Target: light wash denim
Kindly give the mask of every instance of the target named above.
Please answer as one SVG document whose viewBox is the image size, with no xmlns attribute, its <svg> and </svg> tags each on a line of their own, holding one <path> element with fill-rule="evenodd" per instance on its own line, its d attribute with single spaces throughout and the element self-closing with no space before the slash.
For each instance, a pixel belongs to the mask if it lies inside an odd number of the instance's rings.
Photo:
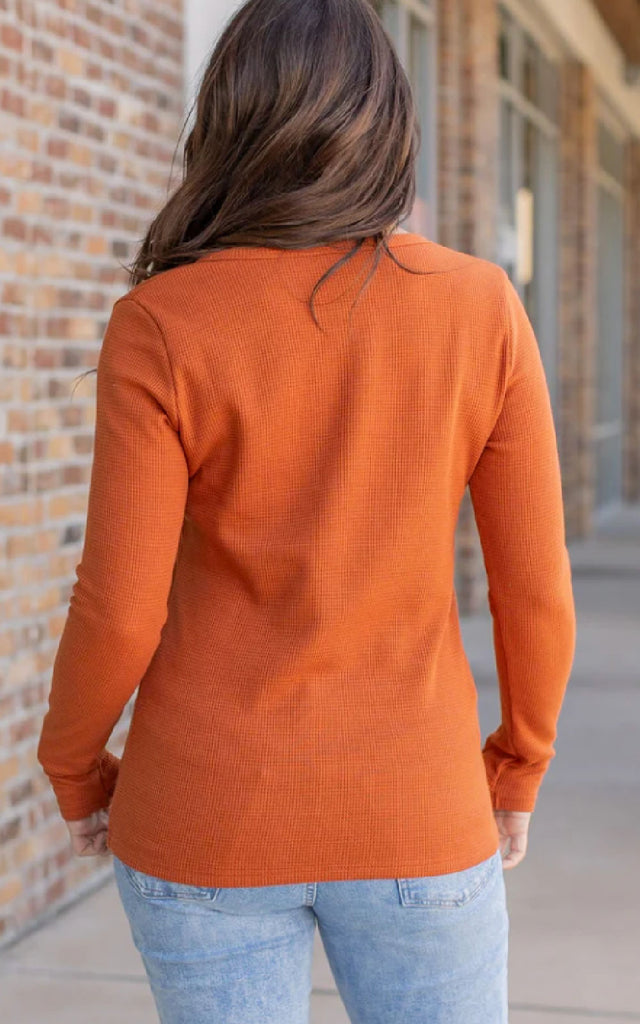
<svg viewBox="0 0 640 1024">
<path fill-rule="evenodd" d="M 433 876 L 300 883 L 247 887 L 201 887 L 172 882 L 135 870 L 113 855 L 115 877 L 135 946 L 140 953 L 162 1024 L 309 1024 L 312 952 L 316 922 L 337 987 L 352 1024 L 508 1024 L 507 969 L 509 921 L 501 853 L 498 849 L 493 856 L 465 870 Z"/>
</svg>

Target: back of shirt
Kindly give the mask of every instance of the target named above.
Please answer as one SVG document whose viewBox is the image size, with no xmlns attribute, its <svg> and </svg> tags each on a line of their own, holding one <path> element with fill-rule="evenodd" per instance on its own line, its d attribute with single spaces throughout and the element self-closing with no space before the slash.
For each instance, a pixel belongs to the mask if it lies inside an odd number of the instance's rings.
<svg viewBox="0 0 640 1024">
<path fill-rule="evenodd" d="M 574 653 L 575 620 L 555 433 L 546 381 L 531 324 L 508 276 L 494 264 L 435 244 L 416 234 L 397 234 L 389 242 L 404 270 L 385 255 L 362 293 L 371 265 L 372 241 L 323 283 L 315 298 L 316 326 L 308 304 L 315 284 L 351 247 L 350 241 L 297 250 L 231 248 L 143 281 L 115 304 L 99 361 L 95 450 L 84 549 L 58 654 L 38 755 L 53 784 L 63 816 L 71 821 L 111 802 L 108 845 L 124 862 L 155 875 L 198 885 L 261 885 L 298 881 L 426 875 L 464 869 L 492 854 L 499 844 L 492 809 L 531 810 L 554 749 L 556 724 Z M 454 586 L 454 542 L 459 506 L 469 484 L 487 568 L 503 721 L 481 747 L 473 677 L 462 645 Z M 137 685 L 141 684 L 121 763 L 104 749 L 109 735 Z"/>
</svg>

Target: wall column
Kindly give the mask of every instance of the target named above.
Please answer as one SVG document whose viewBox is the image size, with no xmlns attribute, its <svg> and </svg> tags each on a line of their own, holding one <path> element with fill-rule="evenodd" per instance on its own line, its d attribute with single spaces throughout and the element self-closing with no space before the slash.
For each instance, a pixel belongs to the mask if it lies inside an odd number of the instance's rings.
<svg viewBox="0 0 640 1024">
<path fill-rule="evenodd" d="M 596 97 L 594 80 L 589 69 L 578 61 L 568 59 L 561 68 L 560 207 L 560 340 L 559 363 L 560 413 L 558 426 L 560 457 L 562 466 L 567 534 L 570 539 L 590 534 L 595 494 L 595 465 L 592 435 L 595 405 L 595 348 L 597 337 L 597 286 Z"/>
<path fill-rule="evenodd" d="M 498 13 L 496 0 L 439 0 L 440 67 L 439 130 L 441 149 L 440 175 L 441 241 L 445 244 L 487 259 L 496 258 L 496 202 L 499 167 L 498 36 Z M 468 488 L 461 504 L 456 537 L 456 590 L 461 613 L 470 614 L 486 607 L 486 577 L 480 543 Z"/>
<path fill-rule="evenodd" d="M 438 87 L 437 109 L 438 195 L 438 242 L 454 249 L 460 246 L 460 170 L 461 94 L 462 90 L 461 71 L 461 16 L 459 0 L 439 0 L 437 11 Z"/>
</svg>

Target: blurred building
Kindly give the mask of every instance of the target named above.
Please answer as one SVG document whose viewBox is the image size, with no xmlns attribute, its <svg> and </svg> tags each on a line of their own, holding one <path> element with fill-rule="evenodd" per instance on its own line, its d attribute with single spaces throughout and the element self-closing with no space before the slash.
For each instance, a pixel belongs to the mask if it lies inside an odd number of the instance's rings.
<svg viewBox="0 0 640 1024">
<path fill-rule="evenodd" d="M 71 392 L 77 374 L 95 363 L 112 304 L 126 289 L 125 263 L 167 194 L 170 165 L 179 176 L 178 133 L 215 38 L 239 3 L 234 0 L 6 0 L 0 6 L 0 331 L 2 349 L 0 467 L 1 590 L 0 660 L 0 946 L 112 872 L 109 860 L 74 858 L 54 798 L 34 755 L 53 663 L 81 550 L 91 463 L 94 416 L 92 377 Z M 539 338 L 555 414 L 565 493 L 567 537 L 581 537 L 640 497 L 640 2 L 634 0 L 372 0 L 394 41 L 416 91 L 422 132 L 416 207 L 405 227 L 503 264 L 520 290 Z M 456 591 L 463 612 L 483 606 L 487 585 L 468 495 L 460 511 Z M 110 745 L 118 753 L 128 720 L 126 712 Z"/>
</svg>

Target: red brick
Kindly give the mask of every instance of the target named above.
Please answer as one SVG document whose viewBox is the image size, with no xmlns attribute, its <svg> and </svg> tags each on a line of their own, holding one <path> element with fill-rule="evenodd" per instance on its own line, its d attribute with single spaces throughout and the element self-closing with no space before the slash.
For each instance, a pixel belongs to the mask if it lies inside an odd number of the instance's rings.
<svg viewBox="0 0 640 1024">
<path fill-rule="evenodd" d="M 0 259 L 0 345 L 2 422 L 0 493 L 0 655 L 16 682 L 0 709 L 0 750 L 20 743 L 20 758 L 0 764 L 0 805 L 22 809 L 0 827 L 0 876 L 22 883 L 1 893 L 3 941 L 29 925 L 54 904 L 71 898 L 82 877 L 67 847 L 58 852 L 65 831 L 50 787 L 34 757 L 51 671 L 82 546 L 93 444 L 95 375 L 73 390 L 79 374 L 94 365 L 113 301 L 128 288 L 126 271 L 119 265 L 119 253 L 130 259 L 148 222 L 166 199 L 166 173 L 182 123 L 181 13 L 171 0 L 146 1 L 133 9 L 96 0 L 81 4 L 70 0 L 13 0 L 10 17 L 0 23 L 0 107 L 10 131 L 0 164 Z M 119 102 L 132 96 L 138 101 L 137 126 L 117 123 Z M 113 145 L 110 136 L 129 134 L 127 149 Z M 104 213 L 113 215 L 111 233 L 101 223 Z M 84 875 L 101 868 L 86 862 Z M 39 843 L 28 846 L 27 837 L 37 834 Z M 145 136 L 136 147 L 135 132 Z M 33 888 L 46 881 L 45 891 Z"/>
</svg>

